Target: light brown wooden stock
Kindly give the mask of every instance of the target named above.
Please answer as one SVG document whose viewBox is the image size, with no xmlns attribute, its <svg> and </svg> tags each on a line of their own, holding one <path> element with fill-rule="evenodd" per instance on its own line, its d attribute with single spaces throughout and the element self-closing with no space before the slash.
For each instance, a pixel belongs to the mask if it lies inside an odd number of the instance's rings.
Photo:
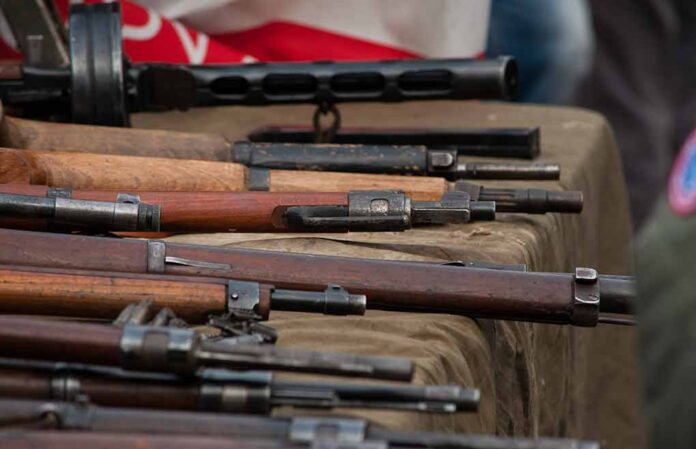
<svg viewBox="0 0 696 449">
<path fill-rule="evenodd" d="M 227 162 L 172 159 L 70 152 L 56 152 L 8 149 L 0 149 L 0 183 L 26 183 L 80 189 L 130 189 L 164 191 L 244 191 L 247 185 L 248 169 L 243 165 Z M 346 192 L 351 190 L 390 189 L 404 190 L 414 200 L 438 200 L 448 187 L 447 182 L 440 178 L 321 172 L 270 170 L 270 191 L 279 192 L 299 191 Z"/>
<path fill-rule="evenodd" d="M 257 442 L 216 437 L 180 435 L 160 435 L 117 433 L 102 433 L 79 431 L 12 431 L 0 433 L 0 449 L 75 449 L 79 448 L 90 449 L 271 449 L 296 448 L 300 446 L 279 442 Z"/>
<path fill-rule="evenodd" d="M 114 319 L 127 305 L 149 299 L 153 301 L 155 309 L 170 307 L 180 318 L 196 322 L 204 322 L 210 312 L 223 313 L 226 309 L 226 286 L 220 282 L 195 281 L 191 279 L 181 280 L 172 277 L 150 276 L 139 276 L 131 274 L 73 272 L 47 269 L 0 266 L 0 313 L 23 314 L 34 314 L 94 318 Z"/>
<path fill-rule="evenodd" d="M 164 192 L 133 190 L 123 191 L 108 190 L 104 191 L 74 190 L 71 198 L 89 200 L 116 201 L 118 193 L 128 193 L 137 194 L 143 203 L 161 205 L 160 223 L 162 232 L 272 232 L 287 231 L 287 224 L 283 216 L 286 209 L 291 206 L 347 205 L 347 195 L 343 193 L 235 192 Z M 0 193 L 45 196 L 48 188 L 42 185 L 4 184 L 0 186 Z M 0 226 L 18 229 L 47 230 L 46 222 L 35 220 L 11 220 L 0 217 Z"/>
</svg>

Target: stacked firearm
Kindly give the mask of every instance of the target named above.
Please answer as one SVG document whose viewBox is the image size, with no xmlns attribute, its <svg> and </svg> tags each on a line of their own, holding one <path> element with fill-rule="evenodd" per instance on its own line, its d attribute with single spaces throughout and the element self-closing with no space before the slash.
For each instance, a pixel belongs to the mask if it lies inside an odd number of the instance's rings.
<svg viewBox="0 0 696 449">
<path fill-rule="evenodd" d="M 524 266 L 471 262 L 447 264 L 372 260 L 178 244 L 151 237 L 190 232 L 314 232 L 403 231 L 416 226 L 439 226 L 495 219 L 495 213 L 580 213 L 583 199 L 581 192 L 483 187 L 464 179 L 559 179 L 558 164 L 470 161 L 471 156 L 535 159 L 540 149 L 538 129 L 424 130 L 341 129 L 338 102 L 509 98 L 516 85 L 516 67 L 512 59 L 394 61 L 367 63 L 258 64 L 229 66 L 130 64 L 122 55 L 118 4 L 76 5 L 71 8 L 67 38 L 44 1 L 21 2 L 21 15 L 14 0 L 0 2 L 25 54 L 24 65 L 5 64 L 0 71 L 0 96 L 6 109 L 25 118 L 3 116 L 0 133 L 0 313 L 0 446 L 132 448 L 433 448 L 596 448 L 597 443 L 553 438 L 520 439 L 491 436 L 389 431 L 361 419 L 313 413 L 311 409 L 378 409 L 424 413 L 475 413 L 480 395 L 476 389 L 455 385 L 399 385 L 413 378 L 411 360 L 276 347 L 277 331 L 263 323 L 274 310 L 335 315 L 363 315 L 368 308 L 413 312 L 437 312 L 498 319 L 586 326 L 629 321 L 614 315 L 631 313 L 632 278 L 600 275 L 593 269 L 579 268 L 571 274 L 527 272 Z M 272 126 L 252 132 L 247 141 L 230 142 L 220 136 L 91 126 L 126 126 L 130 113 L 222 105 L 263 105 L 310 102 L 317 105 L 312 127 Z M 391 383 L 302 380 L 276 376 L 283 372 L 382 379 Z M 281 407 L 293 407 L 300 416 L 270 417 Z M 71 125 L 30 120 L 26 117 L 83 123 Z"/>
</svg>

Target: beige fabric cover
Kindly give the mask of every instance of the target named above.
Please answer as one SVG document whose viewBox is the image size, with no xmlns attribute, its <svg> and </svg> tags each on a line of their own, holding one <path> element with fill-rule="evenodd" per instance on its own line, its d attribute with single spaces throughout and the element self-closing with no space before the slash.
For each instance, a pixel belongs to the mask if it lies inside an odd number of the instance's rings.
<svg viewBox="0 0 696 449">
<path fill-rule="evenodd" d="M 574 329 L 567 327 L 481 320 L 445 315 L 406 314 L 371 311 L 363 318 L 343 318 L 276 313 L 271 324 L 280 330 L 280 344 L 317 349 L 406 356 L 417 361 L 416 383 L 455 383 L 482 389 L 480 413 L 445 416 L 357 411 L 379 423 L 400 429 L 421 429 L 525 435 L 570 436 L 599 439 L 616 447 L 635 447 L 641 440 L 637 427 L 633 330 L 621 328 Z M 585 110 L 468 102 L 431 102 L 390 105 L 360 104 L 340 106 L 344 126 L 417 127 L 457 128 L 466 127 L 515 127 L 542 126 L 542 161 L 562 163 L 561 182 L 488 182 L 487 185 L 534 185 L 552 189 L 576 189 L 584 191 L 585 207 L 581 215 L 550 214 L 543 216 L 499 214 L 496 222 L 422 229 L 401 233 L 365 233 L 318 235 L 224 234 L 175 236 L 172 241 L 370 258 L 432 261 L 475 260 L 527 264 L 530 270 L 569 271 L 578 266 L 592 266 L 607 274 L 624 274 L 628 272 L 627 250 L 631 232 L 619 157 L 610 128 L 601 116 Z M 313 110 L 309 105 L 261 108 L 228 107 L 178 113 L 139 115 L 133 121 L 139 127 L 221 133 L 233 140 L 242 139 L 249 130 L 267 124 L 309 124 Z"/>
</svg>

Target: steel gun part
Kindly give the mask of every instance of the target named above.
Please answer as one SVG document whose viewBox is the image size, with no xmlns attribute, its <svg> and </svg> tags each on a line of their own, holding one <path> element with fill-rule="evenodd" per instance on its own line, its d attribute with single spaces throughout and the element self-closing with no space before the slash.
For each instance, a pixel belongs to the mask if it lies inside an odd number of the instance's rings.
<svg viewBox="0 0 696 449">
<path fill-rule="evenodd" d="M 541 214 L 550 213 L 580 213 L 583 208 L 583 195 L 581 191 L 553 191 L 535 188 L 496 188 L 486 187 L 463 181 L 455 182 L 454 190 L 468 193 L 472 201 L 495 201 L 496 212 Z"/>
<path fill-rule="evenodd" d="M 127 325 L 121 328 L 115 326 L 67 322 L 13 316 L 0 318 L 0 356 L 11 358 L 22 358 L 117 366 L 128 370 L 154 372 L 168 372 L 191 377 L 200 367 L 216 367 L 240 370 L 276 370 L 319 374 L 377 378 L 393 380 L 409 381 L 413 373 L 413 363 L 405 358 L 365 356 L 341 353 L 316 352 L 291 348 L 278 348 L 268 345 L 244 345 L 204 340 L 199 334 L 192 330 L 166 327 Z"/>
<path fill-rule="evenodd" d="M 98 201 L 74 199 L 60 196 L 51 197 L 0 193 L 0 217 L 16 219 L 37 219 L 46 220 L 51 230 L 59 230 L 64 227 L 71 231 L 77 228 L 97 232 L 122 231 L 160 231 L 160 207 L 155 205 L 142 204 L 137 195 L 119 194 L 116 202 L 106 201 Z"/>
<path fill-rule="evenodd" d="M 539 127 L 531 128 L 448 129 L 398 129 L 344 128 L 337 129 L 329 144 L 375 146 L 423 146 L 432 150 L 445 150 L 456 151 L 457 156 L 473 156 L 530 159 L 538 157 L 540 153 L 540 131 Z M 274 143 L 311 144 L 316 143 L 316 130 L 310 127 L 296 126 L 269 126 L 254 130 L 246 136 L 249 141 L 257 143 Z"/>
<path fill-rule="evenodd" d="M 560 168 L 559 164 L 541 163 L 497 162 L 471 162 L 466 160 L 466 155 L 458 149 L 429 148 L 424 146 L 407 145 L 403 146 L 385 145 L 359 145 L 271 143 L 237 142 L 233 146 L 232 161 L 252 167 L 275 169 L 369 173 L 386 174 L 406 174 L 426 176 L 439 176 L 450 180 L 465 179 L 556 180 L 560 178 Z"/>
<path fill-rule="evenodd" d="M 402 386 L 387 384 L 276 380 L 273 373 L 266 371 L 233 371 L 222 369 L 204 369 L 197 371 L 194 377 L 188 378 L 167 374 L 131 372 L 111 367 L 9 359 L 0 359 L 0 397 L 27 398 L 42 398 L 48 400 L 75 401 L 84 395 L 99 405 L 144 408 L 190 410 L 230 413 L 270 414 L 273 408 L 285 406 L 320 409 L 361 408 L 437 413 L 473 412 L 477 410 L 480 395 L 479 390 L 464 388 L 455 385 L 435 386 Z M 128 394 L 137 390 L 137 396 Z M 29 385 L 27 379 L 33 380 Z"/>
<path fill-rule="evenodd" d="M 440 201 L 429 202 L 421 201 L 412 201 L 402 191 L 356 191 L 348 193 L 348 206 L 293 206 L 286 209 L 285 215 L 290 231 L 327 231 L 334 232 L 342 230 L 355 231 L 402 231 L 418 225 L 440 225 L 458 223 L 465 223 L 476 220 L 495 220 L 495 203 L 483 201 L 472 202 L 466 192 L 446 192 Z"/>
<path fill-rule="evenodd" d="M 119 126 L 128 125 L 128 112 L 143 111 L 183 110 L 193 107 L 220 105 L 260 105 L 298 103 L 332 104 L 341 102 L 372 101 L 388 102 L 433 99 L 497 99 L 511 96 L 517 81 L 517 66 L 510 57 L 487 60 L 465 59 L 437 60 L 400 60 L 380 62 L 342 63 L 327 62 L 264 64 L 243 64 L 227 66 L 195 66 L 156 64 L 124 64 L 121 37 L 119 7 L 117 3 L 93 5 L 72 5 L 69 19 L 70 69 L 23 66 L 21 79 L 5 80 L 0 86 L 0 96 L 4 104 L 38 108 L 46 112 L 69 111 L 72 122 Z"/>
<path fill-rule="evenodd" d="M 426 432 L 406 432 L 383 429 L 369 424 L 366 420 L 354 418 L 314 417 L 266 417 L 242 415 L 229 415 L 194 412 L 180 412 L 98 407 L 85 401 L 77 403 L 11 400 L 0 400 L 0 419 L 10 424 L 9 429 L 36 428 L 38 424 L 49 429 L 97 432 L 140 433 L 155 435 L 166 435 L 233 438 L 238 439 L 264 439 L 285 441 L 300 444 L 318 441 L 348 444 L 372 441 L 380 441 L 386 444 L 386 449 L 425 449 L 439 447 L 457 449 L 600 449 L 597 442 L 557 438 L 516 438 L 485 435 Z"/>
</svg>

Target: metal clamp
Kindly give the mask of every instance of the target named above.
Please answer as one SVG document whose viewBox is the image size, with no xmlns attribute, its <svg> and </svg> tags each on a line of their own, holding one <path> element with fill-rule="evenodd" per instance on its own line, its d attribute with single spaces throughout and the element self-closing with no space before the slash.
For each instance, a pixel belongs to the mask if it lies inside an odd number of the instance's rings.
<svg viewBox="0 0 696 449">
<path fill-rule="evenodd" d="M 600 289 L 597 271 L 591 268 L 576 268 L 574 276 L 574 288 L 573 307 L 571 317 L 571 323 L 578 326 L 584 326 L 591 327 L 596 326 L 599 316 L 600 294 Z"/>
<path fill-rule="evenodd" d="M 340 442 L 351 443 L 363 442 L 367 434 L 367 421 L 358 419 L 320 418 L 298 418 L 292 418 L 290 427 L 289 438 L 291 442 L 310 442 L 322 439 L 332 440 Z"/>
<path fill-rule="evenodd" d="M 164 368 L 178 372 L 187 372 L 191 371 L 193 363 L 192 357 L 200 338 L 195 332 L 187 329 L 132 325 L 125 325 L 123 329 L 120 344 L 122 367 L 126 369 L 145 370 L 156 370 Z"/>
<path fill-rule="evenodd" d="M 348 208 L 350 217 L 403 217 L 407 218 L 410 217 L 411 201 L 403 191 L 396 191 L 384 190 L 382 191 L 353 191 L 348 193 Z"/>
<path fill-rule="evenodd" d="M 258 317 L 258 309 L 260 302 L 260 286 L 257 282 L 235 281 L 228 281 L 227 288 L 227 311 L 238 316 L 241 315 L 253 317 Z"/>
<path fill-rule="evenodd" d="M 78 378 L 66 374 L 62 374 L 51 379 L 49 387 L 50 389 L 50 398 L 59 400 L 72 402 L 81 394 L 81 384 Z"/>
<path fill-rule="evenodd" d="M 159 231 L 160 223 L 160 206 L 141 204 L 138 196 L 123 194 L 119 194 L 117 202 L 83 200 L 61 197 L 54 198 L 55 203 L 54 210 L 54 219 L 60 223 L 74 223 L 100 227 L 116 231 Z"/>
<path fill-rule="evenodd" d="M 69 188 L 48 188 L 47 190 L 46 197 L 51 198 L 71 198 L 73 190 Z"/>
<path fill-rule="evenodd" d="M 324 292 L 324 314 L 331 315 L 343 315 L 364 314 L 366 306 L 367 300 L 365 295 L 352 295 L 339 285 L 335 284 L 329 284 Z"/>
<path fill-rule="evenodd" d="M 199 403 L 200 409 L 206 411 L 243 413 L 266 414 L 270 412 L 271 408 L 271 388 L 268 386 L 258 387 L 254 387 L 235 385 L 226 385 L 205 383 L 200 386 L 199 391 L 200 402 Z"/>
<path fill-rule="evenodd" d="M 165 273 L 166 264 L 177 265 L 214 270 L 231 270 L 232 266 L 228 264 L 202 261 L 177 257 L 166 255 L 166 243 L 161 241 L 147 241 L 147 273 L 156 273 L 158 274 Z"/>
<path fill-rule="evenodd" d="M 458 154 L 457 150 L 428 150 L 428 172 L 432 173 L 454 171 L 456 167 L 457 158 Z"/>
<path fill-rule="evenodd" d="M 342 206 L 294 206 L 288 208 L 285 215 L 290 229 L 297 231 L 304 229 L 309 229 L 313 231 L 327 231 L 331 232 L 344 231 L 400 231 L 410 228 L 411 224 L 410 216 L 411 208 L 411 201 L 402 191 L 356 191 L 348 193 L 348 207 Z"/>
</svg>

